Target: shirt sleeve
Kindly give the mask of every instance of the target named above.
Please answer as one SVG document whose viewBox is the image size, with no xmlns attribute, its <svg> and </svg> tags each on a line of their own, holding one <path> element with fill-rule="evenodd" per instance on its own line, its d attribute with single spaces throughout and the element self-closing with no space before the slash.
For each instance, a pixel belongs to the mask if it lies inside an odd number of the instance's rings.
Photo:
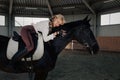
<svg viewBox="0 0 120 80">
<path fill-rule="evenodd" d="M 52 40 L 55 38 L 54 34 L 52 34 L 48 35 L 49 29 L 44 29 L 44 31 L 42 31 L 43 39 L 45 42 L 49 42 L 47 41 Z"/>
</svg>

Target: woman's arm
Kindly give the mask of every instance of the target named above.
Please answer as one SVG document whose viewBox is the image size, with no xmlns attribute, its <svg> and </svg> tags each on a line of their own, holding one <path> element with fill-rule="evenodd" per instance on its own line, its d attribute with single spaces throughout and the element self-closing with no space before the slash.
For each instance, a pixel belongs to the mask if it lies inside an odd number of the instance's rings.
<svg viewBox="0 0 120 80">
<path fill-rule="evenodd" d="M 49 30 L 45 29 L 46 30 L 42 31 L 43 39 L 45 42 L 49 42 L 47 41 L 52 40 L 56 37 L 57 33 L 56 32 L 49 35 L 48 34 Z"/>
</svg>

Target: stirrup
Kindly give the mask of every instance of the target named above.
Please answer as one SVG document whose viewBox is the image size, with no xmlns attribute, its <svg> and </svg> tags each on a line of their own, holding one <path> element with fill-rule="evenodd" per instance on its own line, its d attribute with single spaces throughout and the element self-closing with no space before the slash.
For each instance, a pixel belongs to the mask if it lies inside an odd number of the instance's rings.
<svg viewBox="0 0 120 80">
<path fill-rule="evenodd" d="M 12 58 L 13 63 L 14 62 L 19 61 L 23 58 L 28 54 L 27 48 L 23 48 L 25 49 L 19 50 Z"/>
</svg>

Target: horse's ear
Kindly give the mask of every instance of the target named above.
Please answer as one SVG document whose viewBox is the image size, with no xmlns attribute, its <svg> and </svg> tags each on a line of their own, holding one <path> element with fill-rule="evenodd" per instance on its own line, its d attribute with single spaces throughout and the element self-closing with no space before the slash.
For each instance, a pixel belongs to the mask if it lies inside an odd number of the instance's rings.
<svg viewBox="0 0 120 80">
<path fill-rule="evenodd" d="M 91 21 L 91 18 L 87 20 L 88 22 Z"/>
<path fill-rule="evenodd" d="M 88 15 L 82 20 L 84 21 L 88 21 Z"/>
</svg>

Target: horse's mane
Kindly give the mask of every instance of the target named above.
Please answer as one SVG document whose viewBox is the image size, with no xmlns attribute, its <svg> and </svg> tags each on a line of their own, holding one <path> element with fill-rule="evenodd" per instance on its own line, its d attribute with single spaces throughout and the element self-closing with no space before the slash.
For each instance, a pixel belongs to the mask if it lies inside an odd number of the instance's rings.
<svg viewBox="0 0 120 80">
<path fill-rule="evenodd" d="M 71 21 L 73 22 L 65 23 L 66 24 L 59 26 L 61 27 L 57 27 L 53 28 L 51 33 L 58 31 L 62 29 L 68 31 L 82 25 L 88 24 L 89 26 L 89 21 L 92 19 L 88 19 L 88 16 L 86 16 L 83 20 Z"/>
</svg>

